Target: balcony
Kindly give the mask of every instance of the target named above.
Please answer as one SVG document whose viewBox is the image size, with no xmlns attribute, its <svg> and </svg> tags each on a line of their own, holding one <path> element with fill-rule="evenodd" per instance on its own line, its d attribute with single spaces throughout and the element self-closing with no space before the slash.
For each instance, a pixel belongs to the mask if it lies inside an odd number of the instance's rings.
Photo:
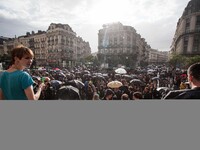
<svg viewBox="0 0 200 150">
<path fill-rule="evenodd" d="M 177 34 L 177 39 L 176 39 L 175 43 L 176 45 L 178 41 L 183 37 L 187 35 L 196 34 L 200 34 L 200 29 L 195 29 L 193 30 L 188 30 L 179 34 L 178 36 Z"/>
</svg>

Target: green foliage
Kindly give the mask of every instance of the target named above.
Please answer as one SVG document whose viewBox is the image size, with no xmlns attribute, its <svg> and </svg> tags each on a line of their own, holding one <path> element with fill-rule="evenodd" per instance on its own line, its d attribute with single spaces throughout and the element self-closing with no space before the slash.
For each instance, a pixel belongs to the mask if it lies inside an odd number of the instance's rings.
<svg viewBox="0 0 200 150">
<path fill-rule="evenodd" d="M 93 62 L 94 58 L 95 57 L 91 55 L 85 58 L 86 63 L 87 62 Z"/>
<path fill-rule="evenodd" d="M 92 63 L 94 67 L 95 66 L 99 66 L 100 64 L 97 58 L 97 57 L 91 55 L 87 57 L 84 59 L 85 64 L 86 63 Z"/>
<path fill-rule="evenodd" d="M 172 56 L 170 60 L 169 59 L 169 64 L 174 65 L 172 66 L 177 66 L 182 68 L 186 68 L 190 66 L 192 64 L 197 63 L 195 62 L 200 62 L 200 55 L 192 56 L 188 56 L 182 55 L 172 54 Z"/>
</svg>

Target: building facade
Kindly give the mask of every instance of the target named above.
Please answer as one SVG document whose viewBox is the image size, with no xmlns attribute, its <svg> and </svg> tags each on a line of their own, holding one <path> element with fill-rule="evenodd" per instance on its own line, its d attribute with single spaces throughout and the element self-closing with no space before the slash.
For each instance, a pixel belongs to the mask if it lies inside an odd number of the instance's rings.
<svg viewBox="0 0 200 150">
<path fill-rule="evenodd" d="M 199 55 L 200 53 L 200 1 L 198 0 L 190 0 L 188 4 L 183 13 L 177 24 L 176 30 L 173 41 L 171 47 L 171 53 L 180 54 L 190 56 Z"/>
<path fill-rule="evenodd" d="M 8 40 L 4 40 L 3 47 L 3 49 L 4 53 L 8 53 L 9 54 L 14 47 L 21 44 L 28 47 L 32 49 L 35 55 L 35 61 L 37 66 L 46 66 L 46 65 L 54 67 L 72 67 L 76 65 L 76 61 L 80 59 L 81 58 L 91 55 L 91 49 L 89 43 L 90 42 L 85 42 L 82 38 L 78 37 L 77 36 L 76 34 L 68 24 L 59 24 L 51 23 L 47 31 L 43 31 L 39 30 L 36 34 L 33 30 L 31 33 L 29 32 L 22 36 Z M 79 54 L 84 54 L 85 55 L 81 55 Z"/>
<path fill-rule="evenodd" d="M 167 51 L 161 51 L 154 49 L 149 49 L 148 58 L 148 64 L 157 64 L 155 65 L 166 64 L 168 60 L 168 58 L 169 52 Z"/>
<path fill-rule="evenodd" d="M 103 64 L 110 68 L 115 67 L 120 64 L 125 66 L 128 67 L 133 68 L 138 65 L 140 64 L 141 60 L 146 60 L 147 56 L 145 53 L 147 53 L 147 51 L 146 47 L 148 47 L 144 39 L 142 39 L 140 35 L 136 33 L 136 31 L 133 27 L 129 26 L 125 26 L 121 23 L 120 22 L 116 23 L 106 24 L 103 25 L 103 29 L 100 29 L 98 35 L 98 57 L 102 64 Z"/>
</svg>

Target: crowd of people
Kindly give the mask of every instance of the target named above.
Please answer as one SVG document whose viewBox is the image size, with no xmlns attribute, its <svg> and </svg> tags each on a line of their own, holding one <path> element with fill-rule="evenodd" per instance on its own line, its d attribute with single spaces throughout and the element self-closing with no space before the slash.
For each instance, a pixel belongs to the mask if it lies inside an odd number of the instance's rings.
<svg viewBox="0 0 200 150">
<path fill-rule="evenodd" d="M 200 98 L 198 93 L 200 85 L 200 64 L 198 63 L 192 65 L 188 70 L 184 70 L 168 67 L 164 65 L 156 66 L 149 66 L 145 68 L 136 68 L 135 70 L 127 71 L 122 67 L 108 71 L 95 69 L 90 69 L 84 66 L 79 66 L 72 68 L 50 68 L 40 67 L 36 69 L 29 69 L 30 66 L 33 60 L 34 55 L 31 49 L 23 46 L 18 46 L 12 50 L 12 64 L 9 69 L 1 73 L 0 80 L 0 99 L 37 100 L 135 100 L 144 99 L 148 100 L 155 99 L 161 100 L 162 99 L 171 99 L 176 98 L 183 99 L 187 98 L 196 99 Z M 123 72 L 117 72 L 120 68 Z"/>
</svg>

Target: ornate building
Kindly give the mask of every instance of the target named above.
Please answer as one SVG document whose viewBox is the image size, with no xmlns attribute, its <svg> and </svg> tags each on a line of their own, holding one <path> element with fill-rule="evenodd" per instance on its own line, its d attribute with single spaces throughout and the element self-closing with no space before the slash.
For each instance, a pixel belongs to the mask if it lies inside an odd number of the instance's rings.
<svg viewBox="0 0 200 150">
<path fill-rule="evenodd" d="M 103 25 L 103 29 L 100 29 L 98 35 L 98 57 L 101 62 L 105 65 L 106 64 L 108 68 L 116 67 L 120 64 L 125 66 L 128 67 L 133 68 L 141 63 L 142 61 L 147 59 L 147 48 L 149 47 L 145 41 L 140 35 L 136 33 L 136 31 L 133 27 L 129 26 L 125 26 L 121 23 L 119 22 L 117 23 L 107 24 Z"/>
<path fill-rule="evenodd" d="M 14 47 L 13 44 L 15 43 L 12 42 L 10 45 L 10 41 L 13 41 L 14 40 L 14 39 L 6 37 L 1 36 L 0 39 L 0 56 L 7 54 L 8 54 L 8 49 L 12 49 Z M 4 44 L 7 43 L 7 45 Z"/>
<path fill-rule="evenodd" d="M 44 65 L 49 65 L 55 67 L 71 67 L 77 64 L 75 62 L 81 58 L 91 55 L 91 49 L 89 43 L 84 41 L 82 38 L 76 36 L 76 34 L 71 28 L 68 24 L 59 24 L 51 23 L 47 31 L 43 31 L 39 30 L 36 34 L 33 30 L 31 33 L 29 32 L 22 36 L 8 40 L 4 40 L 3 45 L 3 51 L 9 54 L 10 51 L 16 46 L 20 44 L 22 44 L 32 49 L 35 55 L 35 60 L 38 66 L 41 65 L 46 66 Z M 79 54 L 84 54 L 85 55 L 81 55 Z"/>
<path fill-rule="evenodd" d="M 171 48 L 171 53 L 180 54 L 191 56 L 195 55 L 200 54 L 200 0 L 190 0 L 188 4 L 183 13 L 177 24 L 176 32 L 175 33 Z"/>
<path fill-rule="evenodd" d="M 168 60 L 168 55 L 169 51 L 159 51 L 155 49 L 149 49 L 148 60 L 148 64 L 154 64 L 158 65 L 162 64 L 166 64 Z"/>
<path fill-rule="evenodd" d="M 47 45 L 48 57 L 47 61 L 50 65 L 57 64 L 59 67 L 61 63 L 62 64 L 65 64 L 72 65 L 72 63 L 74 63 L 76 59 L 75 57 L 76 51 L 76 45 L 75 47 L 76 39 L 76 33 L 72 30 L 70 26 L 66 24 L 56 24 L 52 23 L 49 27 L 47 31 L 46 38 L 47 36 Z"/>
</svg>

